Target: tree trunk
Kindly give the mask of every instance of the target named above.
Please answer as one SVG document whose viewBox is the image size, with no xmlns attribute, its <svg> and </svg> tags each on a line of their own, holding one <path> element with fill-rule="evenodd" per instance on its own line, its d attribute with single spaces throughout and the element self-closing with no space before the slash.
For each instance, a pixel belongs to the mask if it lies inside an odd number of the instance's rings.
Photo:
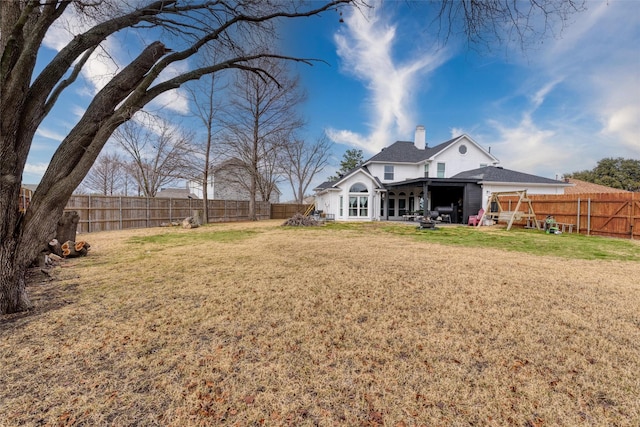
<svg viewBox="0 0 640 427">
<path fill-rule="evenodd" d="M 128 120 L 144 104 L 127 105 L 114 112 L 114 108 L 128 96 L 144 75 L 166 51 L 162 43 L 152 43 L 138 57 L 111 80 L 94 98 L 83 117 L 66 137 L 55 152 L 26 212 L 20 215 L 18 208 L 21 180 L 21 175 L 38 123 L 34 118 L 29 126 L 16 122 L 27 120 L 20 106 L 2 100 L 2 110 L 16 110 L 14 114 L 0 116 L 0 221 L 0 314 L 7 314 L 27 309 L 29 305 L 26 289 L 25 278 L 28 267 L 38 256 L 44 244 L 54 237 L 58 221 L 62 216 L 66 204 L 73 191 L 86 175 L 102 148 L 118 125 Z M 14 132 L 19 127 L 23 132 Z"/>
<path fill-rule="evenodd" d="M 26 290 L 26 275 L 27 267 L 21 264 L 18 259 L 18 243 L 15 237 L 10 237 L 3 240 L 0 246 L 0 271 L 3 271 L 0 275 L 0 314 L 12 313 L 27 310 L 30 306 L 29 299 Z"/>
<path fill-rule="evenodd" d="M 209 222 L 209 211 L 208 188 L 208 173 L 205 172 L 203 180 L 203 224 L 208 224 Z M 206 168 L 208 168 L 208 162 L 205 163 L 207 164 Z"/>
<path fill-rule="evenodd" d="M 65 242 L 69 241 L 76 242 L 77 227 L 80 217 L 76 211 L 67 211 L 69 212 L 64 212 L 57 225 L 56 236 L 55 238 L 60 242 Z"/>
</svg>

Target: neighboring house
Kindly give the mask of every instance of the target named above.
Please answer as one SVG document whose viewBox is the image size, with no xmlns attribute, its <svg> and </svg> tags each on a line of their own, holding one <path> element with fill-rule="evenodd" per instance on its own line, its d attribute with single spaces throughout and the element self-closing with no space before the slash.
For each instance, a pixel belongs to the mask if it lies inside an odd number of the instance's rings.
<svg viewBox="0 0 640 427">
<path fill-rule="evenodd" d="M 345 174 L 337 181 L 324 183 L 314 189 L 316 193 L 316 209 L 334 215 L 337 220 L 400 220 L 404 215 L 419 211 L 445 210 L 451 213 L 453 222 L 464 223 L 469 215 L 476 214 L 481 207 L 485 207 L 490 193 L 496 191 L 527 190 L 533 194 L 563 194 L 564 188 L 572 184 L 504 169 L 496 166 L 500 161 L 467 135 L 462 135 L 433 147 L 425 145 L 425 128 L 418 125 L 413 142 L 398 141 L 366 161 L 359 167 Z"/>
<path fill-rule="evenodd" d="M 213 168 L 213 172 L 209 177 L 207 196 L 211 200 L 249 200 L 250 196 L 247 188 L 250 177 L 240 161 L 236 159 L 230 159 Z M 201 182 L 191 181 L 187 184 L 192 192 L 202 197 L 202 186 Z M 275 186 L 270 195 L 269 201 L 272 203 L 279 203 L 281 195 L 279 188 Z M 260 191 L 257 191 L 256 201 L 263 201 Z"/>
<path fill-rule="evenodd" d="M 564 181 L 574 185 L 565 189 L 565 194 L 574 194 L 597 193 L 627 193 L 630 191 L 610 187 L 593 183 L 580 180 L 573 178 L 568 178 Z"/>
<path fill-rule="evenodd" d="M 186 199 L 200 199 L 196 194 L 192 193 L 188 187 L 184 188 L 162 188 L 157 192 L 155 197 L 158 198 Z"/>
</svg>

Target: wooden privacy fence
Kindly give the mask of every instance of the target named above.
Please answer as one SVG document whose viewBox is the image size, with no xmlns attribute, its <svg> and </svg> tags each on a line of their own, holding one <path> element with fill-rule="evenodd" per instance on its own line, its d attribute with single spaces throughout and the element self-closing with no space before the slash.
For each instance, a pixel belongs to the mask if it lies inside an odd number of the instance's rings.
<svg viewBox="0 0 640 427">
<path fill-rule="evenodd" d="M 308 204 L 271 204 L 271 219 L 288 219 L 297 213 L 304 214 L 310 205 Z"/>
<path fill-rule="evenodd" d="M 549 214 L 559 223 L 574 224 L 573 231 L 583 234 L 635 239 L 640 237 L 640 193 L 628 192 L 630 193 L 602 193 L 555 195 L 529 195 L 537 220 L 544 220 Z"/>
<path fill-rule="evenodd" d="M 77 211 L 80 217 L 78 232 L 91 232 L 117 230 L 136 228 L 155 227 L 165 223 L 180 221 L 197 211 L 202 215 L 204 204 L 203 200 L 195 199 L 152 198 L 141 197 L 119 196 L 73 195 L 68 201 L 65 211 Z M 215 200 L 208 200 L 209 222 L 228 222 L 249 220 L 249 201 Z M 256 212 L 258 219 L 270 219 L 270 202 L 256 202 Z"/>
<path fill-rule="evenodd" d="M 21 187 L 20 195 L 19 200 L 19 208 L 20 212 L 25 212 L 26 209 L 29 204 L 32 197 L 32 190 L 28 189 L 24 187 Z"/>
</svg>

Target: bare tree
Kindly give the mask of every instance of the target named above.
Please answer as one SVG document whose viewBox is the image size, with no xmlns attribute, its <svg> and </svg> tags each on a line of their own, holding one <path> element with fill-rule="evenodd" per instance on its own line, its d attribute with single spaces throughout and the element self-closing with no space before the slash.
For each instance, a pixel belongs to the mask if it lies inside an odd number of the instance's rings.
<svg viewBox="0 0 640 427">
<path fill-rule="evenodd" d="M 279 193 L 278 184 L 282 181 L 281 174 L 281 157 L 280 153 L 283 147 L 282 142 L 286 145 L 286 141 L 281 141 L 278 143 L 270 145 L 271 153 L 265 152 L 263 159 L 259 166 L 259 174 L 256 175 L 257 179 L 257 190 L 260 196 L 261 200 L 268 202 L 273 202 L 273 197 L 277 191 Z"/>
<path fill-rule="evenodd" d="M 200 120 L 204 128 L 205 134 L 204 141 L 193 143 L 194 150 L 198 153 L 198 157 L 200 161 L 194 161 L 192 165 L 193 169 L 193 176 L 195 180 L 201 183 L 203 195 L 203 219 L 204 223 L 208 223 L 209 219 L 208 198 L 209 182 L 211 174 L 214 138 L 220 131 L 213 119 L 219 114 L 222 107 L 221 98 L 215 96 L 225 88 L 216 86 L 216 78 L 215 74 L 211 74 L 190 85 L 185 86 L 193 106 L 193 115 Z M 211 55 L 215 55 L 214 51 Z"/>
<path fill-rule="evenodd" d="M 221 1 L 197 0 L 190 1 L 166 0 L 129 2 L 110 0 L 88 2 L 80 0 L 25 0 L 0 2 L 0 178 L 0 314 L 24 310 L 30 306 L 25 284 L 27 266 L 38 256 L 42 244 L 54 234 L 56 225 L 71 194 L 84 178 L 114 130 L 158 96 L 206 75 L 229 69 L 241 69 L 272 78 L 254 62 L 263 57 L 311 62 L 273 52 L 265 42 L 275 36 L 275 22 L 281 19 L 316 15 L 359 0 L 265 2 L 256 0 L 229 3 Z M 20 213 L 18 206 L 22 175 L 36 129 L 55 106 L 61 94 L 75 82 L 94 52 L 102 50 L 109 55 L 104 40 L 126 28 L 140 35 L 139 40 L 152 40 L 130 63 L 121 66 L 96 94 L 77 123 L 63 140 L 54 154 L 26 212 Z M 35 64 L 43 58 L 38 53 L 49 30 L 56 22 L 62 22 L 75 7 L 76 15 L 83 17 L 81 26 L 68 26 L 74 36 L 47 63 Z M 177 63 L 194 63 L 186 59 L 197 57 L 207 45 L 220 53 L 220 57 L 201 66 L 176 73 L 160 74 Z"/>
<path fill-rule="evenodd" d="M 123 160 L 117 152 L 103 152 L 98 157 L 82 183 L 82 187 L 92 193 L 97 193 L 103 195 L 110 195 L 121 194 L 126 177 Z"/>
<path fill-rule="evenodd" d="M 260 64 L 274 79 L 266 79 L 254 73 L 239 73 L 231 89 L 232 93 L 226 124 L 230 132 L 225 142 L 228 148 L 227 155 L 236 159 L 238 164 L 241 164 L 245 177 L 238 180 L 238 184 L 245 186 L 249 195 L 249 215 L 251 220 L 257 220 L 255 206 L 258 193 L 262 192 L 263 201 L 270 198 L 270 191 L 275 185 L 274 166 L 284 143 L 290 139 L 290 135 L 304 124 L 295 110 L 305 98 L 299 89 L 297 80 L 289 77 L 284 64 L 264 59 Z"/>
<path fill-rule="evenodd" d="M 145 126 L 133 121 L 127 122 L 115 131 L 113 137 L 131 158 L 124 162 L 129 173 L 137 184 L 140 193 L 146 197 L 155 197 L 157 193 L 163 186 L 170 185 L 179 179 L 184 178 L 188 175 L 189 163 L 188 153 L 190 136 L 182 133 L 180 129 L 173 127 L 164 121 L 155 120 L 158 126 L 152 132 L 153 127 Z"/>
<path fill-rule="evenodd" d="M 561 31 L 568 23 L 573 14 L 585 10 L 586 0 L 533 0 L 525 1 L 503 0 L 439 0 L 428 3 L 430 7 L 436 6 L 433 22 L 439 26 L 439 33 L 444 37 L 445 43 L 453 34 L 462 33 L 469 44 L 487 47 L 512 43 L 517 43 L 522 49 L 526 49 L 530 46 L 539 43 L 551 32 Z"/>
<path fill-rule="evenodd" d="M 308 188 L 315 176 L 327 166 L 331 154 L 332 144 L 325 134 L 312 143 L 302 140 L 297 140 L 292 143 L 286 145 L 283 153 L 282 170 L 290 184 L 297 203 L 303 203 Z"/>
<path fill-rule="evenodd" d="M 41 243 L 49 240 L 71 194 L 84 178 L 114 130 L 157 97 L 203 76 L 225 70 L 238 69 L 252 72 L 268 80 L 274 77 L 255 62 L 262 57 L 311 63 L 310 59 L 295 58 L 273 52 L 266 41 L 275 35 L 275 23 L 284 18 L 309 17 L 344 6 L 362 2 L 362 0 L 280 1 L 247 0 L 240 2 L 197 0 L 186 2 L 175 0 L 140 1 L 100 0 L 89 2 L 82 0 L 21 0 L 0 2 L 0 166 L 0 314 L 24 310 L 30 306 L 25 284 L 26 268 L 39 253 Z M 26 212 L 19 211 L 21 179 L 36 130 L 56 105 L 61 93 L 74 84 L 93 54 L 100 50 L 109 53 L 104 42 L 108 37 L 127 29 L 140 34 L 139 40 L 155 40 L 140 50 L 136 57 L 127 64 L 122 65 L 95 95 L 82 116 L 56 150 Z M 72 28 L 73 36 L 47 63 L 35 64 L 44 57 L 38 54 L 49 29 L 64 19 L 65 13 L 75 8 L 82 20 L 83 27 Z M 188 60 L 197 57 L 207 45 L 221 54 L 215 61 L 168 76 L 160 74 L 177 63 L 196 63 Z M 569 0 L 529 0 L 532 5 L 543 5 L 550 14 L 556 13 L 550 5 L 575 3 Z M 517 3 L 510 0 L 496 0 L 489 2 Z M 483 3 L 471 0 L 462 0 L 466 4 Z M 442 0 L 454 5 L 457 0 Z M 526 19 L 514 23 L 527 23 Z"/>
</svg>

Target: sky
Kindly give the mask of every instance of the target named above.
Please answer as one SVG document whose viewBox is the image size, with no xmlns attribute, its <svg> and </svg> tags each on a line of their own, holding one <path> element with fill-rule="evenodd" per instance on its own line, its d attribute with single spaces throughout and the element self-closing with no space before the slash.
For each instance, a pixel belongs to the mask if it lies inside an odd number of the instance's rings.
<svg viewBox="0 0 640 427">
<path fill-rule="evenodd" d="M 455 34 L 445 42 L 434 27 L 432 12 L 421 2 L 392 1 L 374 2 L 374 8 L 327 13 L 322 16 L 286 21 L 282 29 L 280 47 L 287 54 L 323 60 L 312 66 L 294 65 L 308 97 L 301 111 L 307 123 L 301 134 L 312 141 L 325 133 L 334 143 L 330 165 L 314 180 L 312 187 L 335 173 L 345 150 L 352 148 L 362 149 L 366 159 L 398 140 L 412 140 L 416 125 L 425 125 L 428 145 L 433 146 L 465 133 L 497 157 L 502 167 L 549 178 L 561 178 L 563 174 L 593 168 L 600 159 L 608 157 L 640 158 L 640 0 L 589 0 L 586 11 L 573 16 L 567 26 L 524 49 L 517 45 L 470 46 Z M 118 56 L 89 62 L 84 84 L 67 94 L 37 132 L 23 178 L 26 183 L 38 183 L 55 148 L 85 109 L 87 100 L 117 66 Z M 157 101 L 150 107 L 186 115 L 191 107 L 179 91 Z M 42 55 L 44 60 L 64 44 L 69 34 L 59 29 L 49 34 Z M 107 39 L 107 46 L 117 53 L 123 40 Z M 289 185 L 282 183 L 283 200 L 290 198 Z"/>
</svg>

